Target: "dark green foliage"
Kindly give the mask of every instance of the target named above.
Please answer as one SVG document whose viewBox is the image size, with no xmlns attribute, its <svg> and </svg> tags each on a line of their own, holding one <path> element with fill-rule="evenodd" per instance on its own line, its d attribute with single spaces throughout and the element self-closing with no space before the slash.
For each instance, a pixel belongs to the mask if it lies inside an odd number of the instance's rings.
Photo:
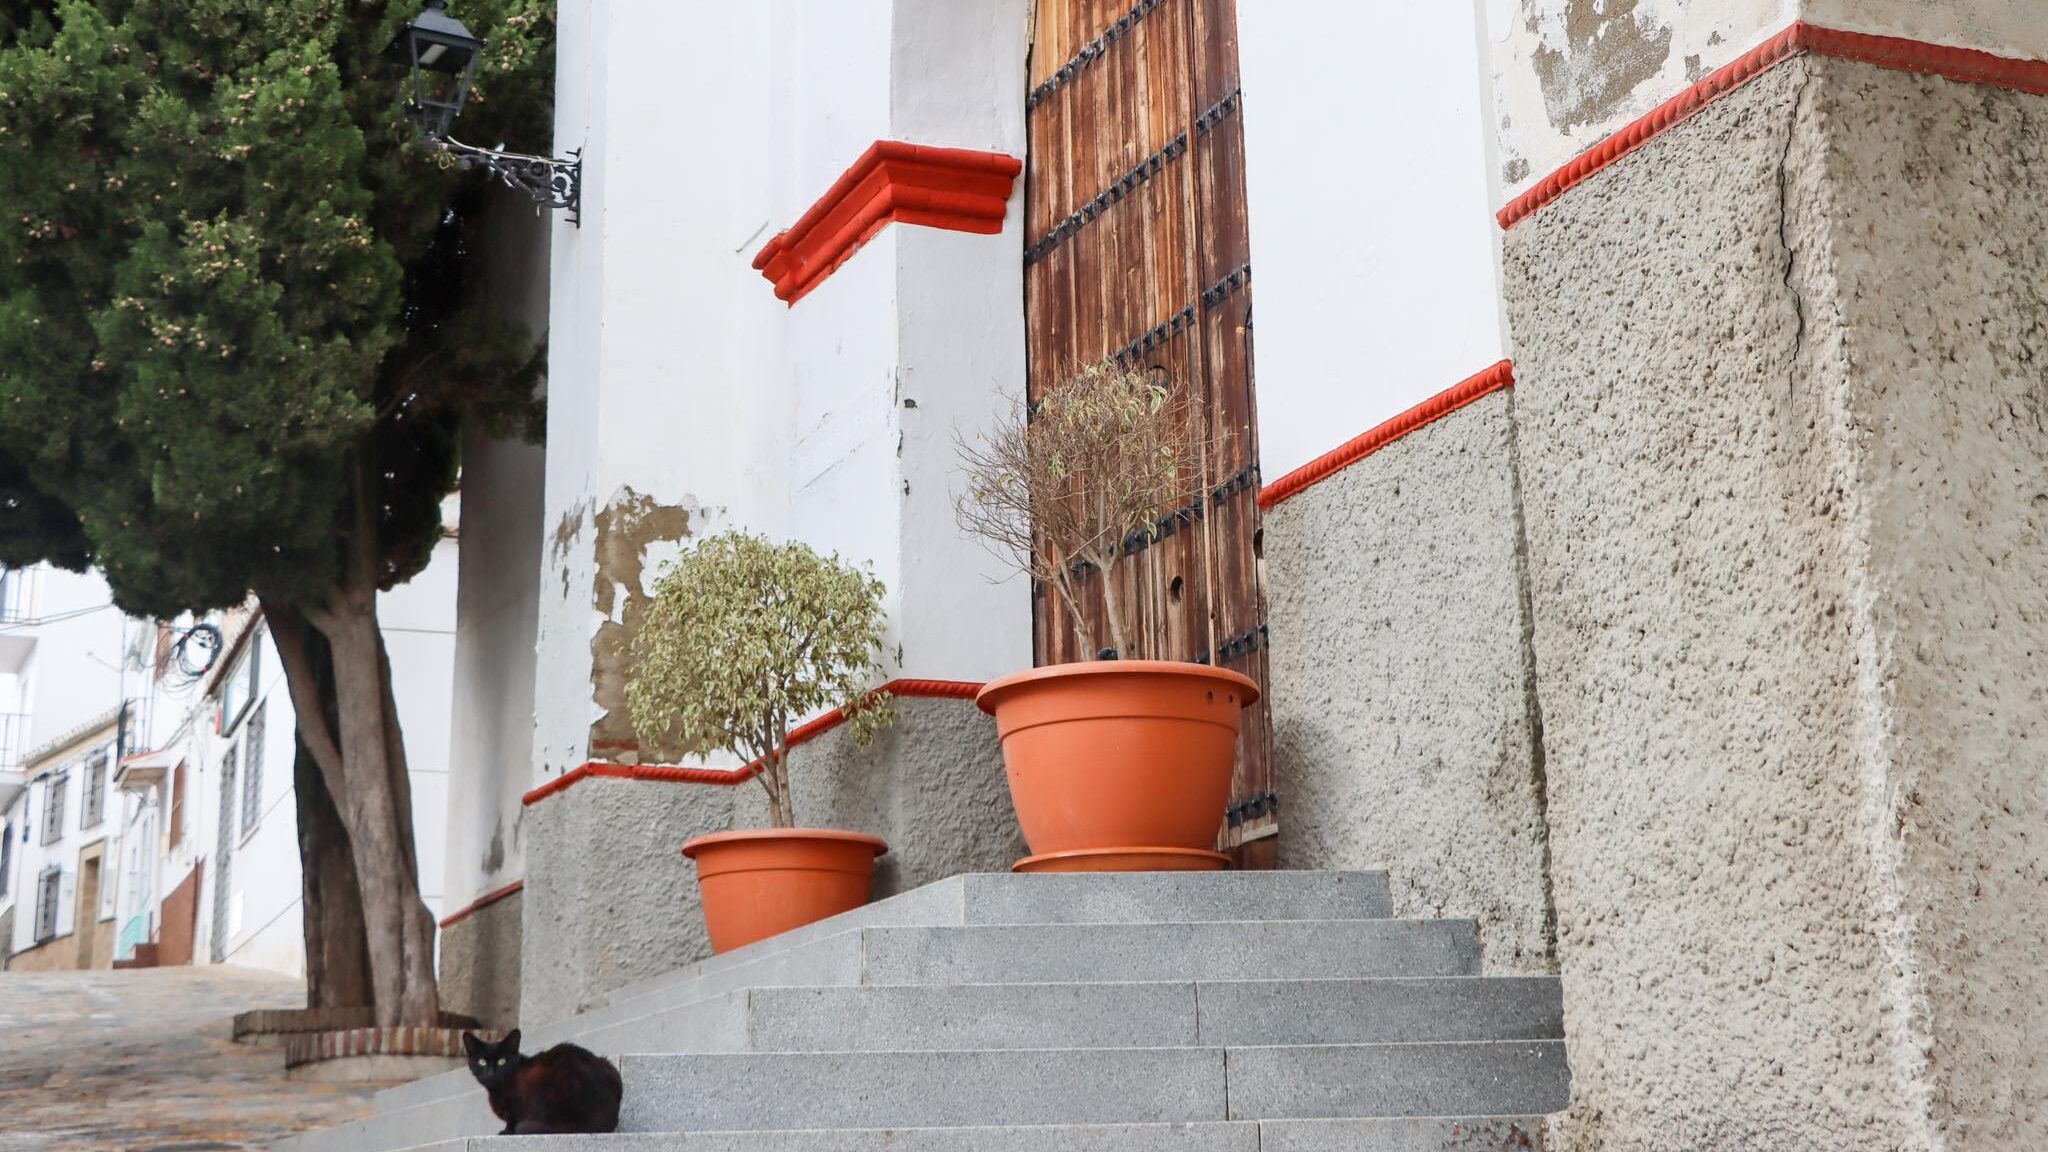
<svg viewBox="0 0 2048 1152">
<path fill-rule="evenodd" d="M 127 611 L 163 615 L 238 602 L 249 593 L 315 604 L 348 579 L 348 556 L 367 546 L 385 588 L 423 567 L 439 534 L 439 503 L 455 482 L 459 423 L 467 416 L 500 428 L 528 426 L 535 369 L 530 338 L 478 304 L 476 254 L 466 249 L 488 202 L 510 198 L 414 149 L 399 112 L 402 71 L 380 55 L 417 0 L 0 0 L 0 563 L 98 564 Z M 489 43 L 462 132 L 544 148 L 552 66 L 551 0 L 459 0 L 459 16 Z M 350 532 L 357 496 L 373 502 L 378 539 L 365 543 Z"/>
</svg>

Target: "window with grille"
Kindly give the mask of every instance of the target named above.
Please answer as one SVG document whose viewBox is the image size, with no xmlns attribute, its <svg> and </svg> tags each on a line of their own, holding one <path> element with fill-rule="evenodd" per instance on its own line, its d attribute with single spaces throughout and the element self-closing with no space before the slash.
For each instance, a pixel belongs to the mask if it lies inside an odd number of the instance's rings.
<svg viewBox="0 0 2048 1152">
<path fill-rule="evenodd" d="M 242 827 L 244 837 L 256 827 L 261 811 L 262 785 L 267 701 L 257 706 L 250 716 L 245 731 L 243 758 Z"/>
<path fill-rule="evenodd" d="M 88 762 L 86 766 L 80 825 L 81 829 L 95 828 L 102 823 L 108 758 L 103 752 Z"/>
<path fill-rule="evenodd" d="M 252 640 L 245 655 L 220 685 L 220 698 L 219 732 L 232 732 L 253 699 L 260 674 L 259 660 L 261 645 Z"/>
<path fill-rule="evenodd" d="M 41 843 L 48 846 L 61 838 L 64 809 L 68 784 L 68 774 L 60 773 L 49 777 L 46 782 L 42 818 L 42 830 Z"/>
<path fill-rule="evenodd" d="M 60 903 L 61 869 L 52 865 L 39 875 L 35 913 L 35 942 L 41 943 L 54 938 L 57 933 L 58 912 Z"/>
</svg>

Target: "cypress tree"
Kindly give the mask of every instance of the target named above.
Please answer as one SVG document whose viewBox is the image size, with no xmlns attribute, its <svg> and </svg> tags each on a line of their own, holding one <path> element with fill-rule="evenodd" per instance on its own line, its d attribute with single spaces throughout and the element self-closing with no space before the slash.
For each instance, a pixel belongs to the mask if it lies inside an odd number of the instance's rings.
<svg viewBox="0 0 2048 1152">
<path fill-rule="evenodd" d="M 405 759 L 375 597 L 419 572 L 441 537 L 440 502 L 455 486 L 462 421 L 537 434 L 533 397 L 539 361 L 532 337 L 482 303 L 475 237 L 491 205 L 530 211 L 479 173 L 451 173 L 414 145 L 400 110 L 404 69 L 381 55 L 418 3 L 381 0 L 0 0 L 0 564 L 100 568 L 124 611 L 164 617 L 258 600 L 281 655 L 300 730 L 301 840 L 312 1004 L 373 1003 L 381 1025 L 436 1023 L 432 919 L 421 899 Z M 461 18 L 488 42 L 463 127 L 483 139 L 545 140 L 551 91 L 553 6 L 550 0 L 462 0 Z"/>
</svg>

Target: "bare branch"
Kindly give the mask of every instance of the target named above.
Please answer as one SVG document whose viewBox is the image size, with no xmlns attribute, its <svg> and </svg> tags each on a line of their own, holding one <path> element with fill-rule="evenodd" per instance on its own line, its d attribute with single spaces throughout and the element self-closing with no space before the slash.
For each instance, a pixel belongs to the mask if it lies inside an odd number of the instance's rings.
<svg viewBox="0 0 2048 1152">
<path fill-rule="evenodd" d="M 1154 380 L 1148 372 L 1103 361 L 1084 369 L 1043 396 L 1035 414 L 1020 401 L 976 442 L 958 441 L 957 450 L 969 482 L 956 501 L 957 521 L 1020 571 L 1059 591 L 1083 650 L 1090 648 L 1090 629 L 1079 604 L 1071 563 L 1078 559 L 1093 563 L 1103 584 L 1110 636 L 1120 655 L 1151 655 L 1124 650 L 1138 637 L 1112 584 L 1128 540 L 1156 538 L 1162 520 L 1206 497 L 1205 462 L 1222 442 L 1208 437 L 1205 410 L 1190 390 Z"/>
</svg>

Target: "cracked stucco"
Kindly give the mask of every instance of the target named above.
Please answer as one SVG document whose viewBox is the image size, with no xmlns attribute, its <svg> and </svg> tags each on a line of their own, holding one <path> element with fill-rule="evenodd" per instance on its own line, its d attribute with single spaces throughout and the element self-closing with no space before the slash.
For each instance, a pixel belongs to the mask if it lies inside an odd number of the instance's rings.
<svg viewBox="0 0 2048 1152">
<path fill-rule="evenodd" d="M 1562 974 L 1574 1076 L 1570 1148 L 1738 1147 L 1759 1152 L 1884 1148 L 1961 1152 L 2018 1147 L 2047 1120 L 2048 920 L 2048 799 L 2037 783 L 2048 754 L 2048 493 L 2048 306 L 2048 99 L 1810 57 L 1778 67 L 1567 194 L 1507 234 L 1504 277 L 1517 351 L 1517 403 Z"/>
</svg>

